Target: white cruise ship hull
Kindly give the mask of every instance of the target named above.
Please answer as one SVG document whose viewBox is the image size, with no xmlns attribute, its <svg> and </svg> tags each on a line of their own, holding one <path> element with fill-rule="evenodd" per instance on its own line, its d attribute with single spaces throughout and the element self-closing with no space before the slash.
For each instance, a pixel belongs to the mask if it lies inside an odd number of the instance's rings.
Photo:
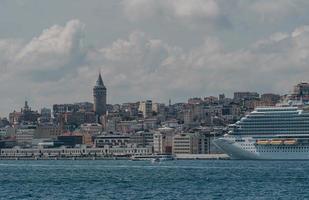
<svg viewBox="0 0 309 200">
<path fill-rule="evenodd" d="M 241 139 L 229 136 L 230 137 L 224 137 L 216 139 L 213 141 L 215 145 L 225 152 L 225 153 L 229 155 L 231 159 L 254 160 L 309 160 L 309 144 L 305 145 L 304 144 L 288 145 L 283 145 L 285 144 L 279 145 L 257 145 L 256 140 L 251 137 L 242 137 Z"/>
</svg>

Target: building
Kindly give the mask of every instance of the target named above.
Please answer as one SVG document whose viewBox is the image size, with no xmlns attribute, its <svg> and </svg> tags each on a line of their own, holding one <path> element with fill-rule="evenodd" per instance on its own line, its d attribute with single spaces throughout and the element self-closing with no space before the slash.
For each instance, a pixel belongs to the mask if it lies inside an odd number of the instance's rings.
<svg viewBox="0 0 309 200">
<path fill-rule="evenodd" d="M 183 114 L 184 120 L 184 124 L 186 125 L 190 125 L 194 122 L 193 109 L 187 108 L 188 109 L 184 109 Z"/>
<path fill-rule="evenodd" d="M 83 139 L 83 144 L 84 144 L 88 146 L 92 146 L 93 144 L 93 140 L 92 135 L 91 135 L 87 133 L 83 134 L 82 133 Z"/>
<path fill-rule="evenodd" d="M 81 135 L 61 135 L 63 136 L 58 136 L 57 138 L 57 142 L 62 144 L 63 145 L 67 147 L 76 147 L 74 146 L 83 144 L 83 136 Z"/>
<path fill-rule="evenodd" d="M 11 124 L 18 124 L 22 122 L 26 122 L 37 123 L 38 119 L 40 115 L 37 111 L 32 111 L 30 107 L 29 106 L 27 101 L 25 101 L 25 105 L 24 106 L 21 110 L 21 112 L 17 112 L 15 111 L 9 114 L 9 119 Z"/>
<path fill-rule="evenodd" d="M 175 134 L 175 129 L 173 128 L 166 127 L 162 128 L 159 128 L 153 135 L 153 143 L 154 153 L 163 154 L 171 154 L 172 152 L 173 138 Z"/>
<path fill-rule="evenodd" d="M 138 116 L 139 104 L 139 102 L 135 103 L 126 103 L 122 104 L 122 110 L 125 110 L 123 111 L 128 112 L 131 117 L 135 117 Z"/>
<path fill-rule="evenodd" d="M 90 112 L 78 111 L 76 112 L 67 112 L 63 114 L 63 119 L 65 124 L 69 126 L 74 126 L 75 128 L 81 125 L 81 124 L 88 123 L 95 123 L 96 119 L 95 117 L 95 113 L 94 112 Z"/>
<path fill-rule="evenodd" d="M 219 101 L 218 97 L 210 96 L 209 97 L 205 97 L 204 99 L 204 103 L 208 105 L 218 104 L 218 100 Z"/>
<path fill-rule="evenodd" d="M 52 119 L 51 116 L 51 109 L 47 108 L 42 108 L 41 110 L 41 114 L 39 120 L 40 124 L 49 123 L 50 123 Z"/>
<path fill-rule="evenodd" d="M 161 103 L 153 103 L 152 106 L 153 113 L 154 112 L 157 114 L 165 114 L 165 104 Z"/>
<path fill-rule="evenodd" d="M 27 124 L 23 125 L 19 128 L 16 131 L 16 141 L 18 145 L 23 146 L 30 146 L 34 137 L 35 132 L 37 127 L 34 125 Z"/>
<path fill-rule="evenodd" d="M 134 144 L 139 147 L 153 146 L 153 144 L 154 132 L 144 131 L 139 131 L 130 135 L 130 140 L 128 141 L 132 144 Z"/>
<path fill-rule="evenodd" d="M 67 112 L 77 112 L 79 110 L 79 106 L 76 104 L 54 104 L 53 107 L 53 114 L 55 118 L 57 118 L 62 114 L 66 113 Z"/>
<path fill-rule="evenodd" d="M 15 125 L 20 123 L 21 122 L 21 118 L 22 114 L 21 112 L 18 112 L 14 110 L 13 112 L 9 114 L 9 120 L 10 124 Z"/>
<path fill-rule="evenodd" d="M 199 97 L 196 97 L 188 99 L 188 104 L 202 104 L 203 102 L 203 100 Z"/>
<path fill-rule="evenodd" d="M 157 119 L 161 121 L 165 121 L 166 117 L 166 109 L 165 104 L 161 103 L 155 103 L 152 105 L 152 109 L 155 114 Z"/>
<path fill-rule="evenodd" d="M 108 117 L 105 131 L 108 132 L 116 132 L 117 128 L 117 123 L 121 121 L 121 118 L 119 117 Z"/>
<path fill-rule="evenodd" d="M 181 129 L 182 129 L 182 124 L 179 124 L 177 120 L 175 119 L 170 119 L 172 120 L 168 120 L 161 123 L 162 127 L 174 128 Z"/>
<path fill-rule="evenodd" d="M 276 94 L 268 93 L 264 93 L 266 94 L 262 94 L 261 97 L 261 101 L 269 103 L 274 106 L 274 105 L 280 101 L 281 97 L 280 95 Z"/>
<path fill-rule="evenodd" d="M 100 133 L 101 131 L 102 133 L 102 125 L 97 123 L 84 123 L 86 124 L 81 124 L 80 129 L 81 133 L 85 134 L 86 133 L 91 135 L 95 135 Z"/>
<path fill-rule="evenodd" d="M 143 121 L 140 121 L 134 120 L 132 121 L 123 121 L 117 122 L 116 129 L 118 132 L 127 133 L 131 133 L 139 130 L 143 130 Z"/>
<path fill-rule="evenodd" d="M 143 129 L 146 130 L 150 130 L 158 128 L 158 123 L 157 119 L 145 119 L 141 122 L 143 122 Z"/>
<path fill-rule="evenodd" d="M 234 95 L 234 100 L 246 100 L 257 99 L 259 98 L 259 94 L 256 92 L 235 92 Z"/>
<path fill-rule="evenodd" d="M 96 115 L 99 122 L 100 122 L 100 117 L 106 115 L 107 108 L 106 105 L 107 94 L 107 90 L 104 84 L 100 73 L 99 76 L 96 82 L 96 84 L 93 88 L 94 106 L 94 111 Z"/>
<path fill-rule="evenodd" d="M 0 149 L 5 149 L 6 148 L 10 149 L 17 145 L 16 140 L 0 140 Z"/>
<path fill-rule="evenodd" d="M 98 148 L 107 147 L 125 147 L 129 144 L 130 136 L 128 135 L 123 135 L 109 134 L 107 135 L 103 135 L 97 136 L 97 137 L 94 142 L 96 147 Z"/>
<path fill-rule="evenodd" d="M 209 140 L 210 139 L 206 138 L 204 134 L 196 133 L 180 133 L 173 136 L 173 154 L 204 154 L 209 152 Z"/>
<path fill-rule="evenodd" d="M 14 128 L 10 126 L 8 126 L 0 128 L 0 138 L 4 138 L 12 136 L 15 136 L 16 134 L 16 128 Z"/>
<path fill-rule="evenodd" d="M 34 133 L 34 137 L 35 139 L 44 138 L 51 138 L 55 139 L 62 134 L 62 130 L 60 126 L 59 125 L 51 124 L 41 124 L 40 126 L 39 124 Z"/>
<path fill-rule="evenodd" d="M 225 99 L 225 94 L 219 94 L 219 102 L 223 102 Z"/>
<path fill-rule="evenodd" d="M 293 91 L 290 97 L 291 100 L 301 100 L 307 102 L 309 101 L 309 83 L 303 82 L 301 83 L 300 83 L 295 86 L 294 87 Z"/>
<path fill-rule="evenodd" d="M 150 100 L 146 100 L 148 101 L 144 101 L 140 102 L 139 107 L 139 111 L 142 112 L 144 118 L 148 118 L 152 117 L 152 101 Z"/>
<path fill-rule="evenodd" d="M 89 102 L 81 102 L 77 103 L 74 103 L 74 105 L 78 106 L 79 110 L 86 112 L 93 112 L 94 106 L 94 104 Z"/>
</svg>

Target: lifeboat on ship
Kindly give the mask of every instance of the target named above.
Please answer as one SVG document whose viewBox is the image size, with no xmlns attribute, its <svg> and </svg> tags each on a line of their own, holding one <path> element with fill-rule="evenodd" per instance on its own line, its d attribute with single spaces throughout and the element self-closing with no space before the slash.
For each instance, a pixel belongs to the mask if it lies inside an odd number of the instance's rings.
<svg viewBox="0 0 309 200">
<path fill-rule="evenodd" d="M 294 139 L 290 139 L 292 140 L 285 140 L 284 143 L 286 145 L 293 145 L 297 144 L 297 141 Z"/>
<path fill-rule="evenodd" d="M 274 139 L 272 140 L 271 140 L 270 144 L 273 145 L 279 145 L 283 144 L 283 140 Z"/>
<path fill-rule="evenodd" d="M 261 145 L 267 145 L 271 142 L 268 140 L 258 140 L 257 139 L 256 144 Z"/>
</svg>

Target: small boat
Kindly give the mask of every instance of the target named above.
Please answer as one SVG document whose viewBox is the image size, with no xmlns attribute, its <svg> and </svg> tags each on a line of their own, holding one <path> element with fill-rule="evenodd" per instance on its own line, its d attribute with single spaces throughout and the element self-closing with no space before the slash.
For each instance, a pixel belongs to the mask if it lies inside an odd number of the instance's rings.
<svg viewBox="0 0 309 200">
<path fill-rule="evenodd" d="M 131 156 L 130 160 L 135 161 L 144 161 L 148 160 L 148 161 L 156 157 L 154 156 L 156 155 L 135 155 Z"/>
<path fill-rule="evenodd" d="M 153 162 L 159 162 L 163 161 L 174 160 L 174 156 L 169 154 L 155 154 L 153 155 L 135 155 L 131 157 L 131 160 L 134 161 L 141 161 L 150 160 L 151 162 L 155 161 Z"/>
<path fill-rule="evenodd" d="M 156 157 L 152 159 L 151 160 L 152 163 L 162 162 L 165 161 L 169 161 L 174 160 L 174 157 L 171 155 L 156 155 Z"/>
<path fill-rule="evenodd" d="M 151 163 L 160 163 L 162 161 L 158 158 L 152 158 L 151 161 Z"/>
</svg>

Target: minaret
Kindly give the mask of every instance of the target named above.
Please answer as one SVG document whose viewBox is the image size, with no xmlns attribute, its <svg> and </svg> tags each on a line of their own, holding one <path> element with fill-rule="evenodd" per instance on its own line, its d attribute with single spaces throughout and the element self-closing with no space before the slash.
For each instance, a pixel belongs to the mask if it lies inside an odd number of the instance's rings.
<svg viewBox="0 0 309 200">
<path fill-rule="evenodd" d="M 96 84 L 93 89 L 94 103 L 94 111 L 97 117 L 99 122 L 101 121 L 100 118 L 106 114 L 106 97 L 107 91 L 106 93 L 106 88 L 104 85 L 101 75 L 101 73 L 99 73 L 99 76 L 96 82 Z"/>
</svg>

